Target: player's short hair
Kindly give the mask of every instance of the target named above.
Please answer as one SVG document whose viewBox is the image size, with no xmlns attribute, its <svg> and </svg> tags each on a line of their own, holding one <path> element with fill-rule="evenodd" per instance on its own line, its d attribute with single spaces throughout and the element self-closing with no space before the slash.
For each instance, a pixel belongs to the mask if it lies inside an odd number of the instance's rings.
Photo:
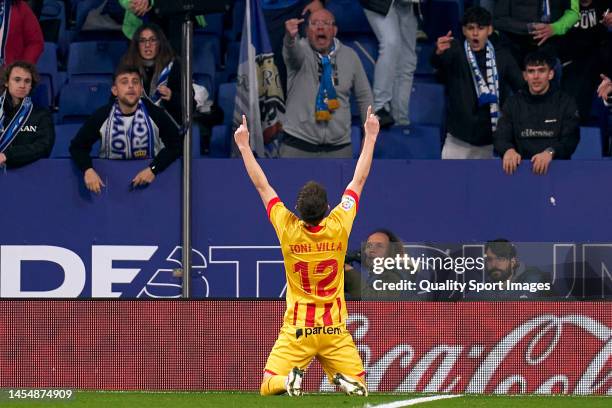
<svg viewBox="0 0 612 408">
<path fill-rule="evenodd" d="M 132 73 L 139 75 L 137 76 L 142 79 L 142 75 L 138 67 L 133 65 L 121 64 L 117 67 L 117 68 L 112 77 L 113 85 L 117 79 L 120 75 Z"/>
<path fill-rule="evenodd" d="M 506 239 L 500 239 L 502 238 L 489 241 L 485 244 L 485 253 L 487 250 L 491 250 L 491 252 L 497 256 L 509 259 L 516 258 L 517 254 L 516 248 L 511 242 Z"/>
<path fill-rule="evenodd" d="M 311 225 L 318 225 L 320 221 L 324 218 L 328 208 L 328 204 L 327 193 L 325 187 L 314 181 L 308 181 L 301 189 L 298 194 L 296 208 L 302 220 Z"/>
<path fill-rule="evenodd" d="M 469 8 L 465 11 L 461 21 L 462 26 L 466 26 L 473 23 L 477 24 L 479 26 L 483 27 L 492 25 L 492 16 L 490 12 L 484 8 L 479 6 L 474 6 Z"/>
<path fill-rule="evenodd" d="M 40 79 L 36 66 L 26 61 L 15 61 L 6 67 L 5 67 L 1 77 L 2 85 L 6 88 L 8 88 L 8 84 L 9 78 L 11 73 L 14 68 L 19 68 L 23 69 L 31 74 L 32 79 L 31 86 L 33 91 L 36 86 L 39 83 Z"/>
<path fill-rule="evenodd" d="M 546 65 L 550 69 L 554 69 L 556 62 L 554 58 L 548 53 L 540 50 L 535 51 L 530 53 L 526 55 L 523 62 L 523 66 L 525 69 L 529 66 L 537 66 Z"/>
</svg>

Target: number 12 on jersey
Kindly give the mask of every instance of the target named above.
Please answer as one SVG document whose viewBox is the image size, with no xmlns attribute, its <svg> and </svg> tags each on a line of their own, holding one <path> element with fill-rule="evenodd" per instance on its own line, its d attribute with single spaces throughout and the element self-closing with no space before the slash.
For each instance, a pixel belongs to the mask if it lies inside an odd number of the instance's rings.
<svg viewBox="0 0 612 408">
<path fill-rule="evenodd" d="M 305 262 L 301 261 L 294 264 L 294 273 L 299 273 L 300 275 L 302 288 L 306 293 L 321 297 L 326 297 L 334 294 L 337 288 L 336 287 L 326 288 L 329 284 L 333 282 L 337 275 L 338 271 L 338 262 L 334 259 L 328 259 L 317 262 Z M 314 293 L 312 287 L 309 276 L 309 266 L 314 264 L 314 275 L 326 275 L 317 284 Z"/>
</svg>

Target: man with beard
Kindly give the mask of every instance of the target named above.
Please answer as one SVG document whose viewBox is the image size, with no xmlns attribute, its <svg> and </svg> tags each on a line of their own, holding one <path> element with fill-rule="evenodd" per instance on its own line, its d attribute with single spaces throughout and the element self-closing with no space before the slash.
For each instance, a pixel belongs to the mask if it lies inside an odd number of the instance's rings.
<svg viewBox="0 0 612 408">
<path fill-rule="evenodd" d="M 83 125 L 71 142 L 70 151 L 72 158 L 78 167 L 84 174 L 84 182 L 89 191 L 99 194 L 105 185 L 93 166 L 90 154 L 92 146 L 101 138 L 100 158 L 122 160 L 138 159 L 142 160 L 153 159 L 150 163 L 131 180 L 132 187 L 143 187 L 154 181 L 155 177 L 180 156 L 182 149 L 182 142 L 176 126 L 169 115 L 161 108 L 155 105 L 147 99 L 141 97 L 143 93 L 142 79 L 138 68 L 131 66 L 120 66 L 114 75 L 112 93 L 117 98 L 94 112 Z"/>
<path fill-rule="evenodd" d="M 530 299 L 551 296 L 550 290 L 528 291 L 530 290 L 508 290 L 506 281 L 511 283 L 524 284 L 546 284 L 551 282 L 545 273 L 533 267 L 527 267 L 519 260 L 515 246 L 506 239 L 496 239 L 485 244 L 485 269 L 487 281 L 493 283 L 500 282 L 504 283 L 504 290 L 500 290 L 484 292 L 482 294 L 493 299 Z"/>
<path fill-rule="evenodd" d="M 336 39 L 337 30 L 333 14 L 324 8 L 312 13 L 307 22 L 307 39 L 299 38 L 298 32 L 300 24 L 304 23 L 304 19 L 288 19 L 285 24 L 286 32 L 284 40 L 283 55 L 287 68 L 288 84 L 284 125 L 284 139 L 279 152 L 281 157 L 300 158 L 352 158 L 350 95 L 353 91 L 363 122 L 365 122 L 367 109 L 373 102 L 371 89 L 363 67 L 356 53 Z"/>
</svg>

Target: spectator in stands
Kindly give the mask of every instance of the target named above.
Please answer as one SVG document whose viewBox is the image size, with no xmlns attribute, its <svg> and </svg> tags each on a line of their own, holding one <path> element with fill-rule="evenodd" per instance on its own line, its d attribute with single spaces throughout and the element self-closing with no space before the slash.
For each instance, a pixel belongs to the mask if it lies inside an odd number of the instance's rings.
<svg viewBox="0 0 612 408">
<path fill-rule="evenodd" d="M 535 174 L 545 174 L 552 159 L 570 159 L 579 141 L 579 118 L 575 101 L 551 83 L 554 76 L 552 57 L 541 51 L 536 51 L 525 58 L 523 75 L 529 87 L 509 97 L 504 106 L 494 137 L 495 150 L 503 157 L 503 169 L 508 174 L 513 174 L 523 158 L 531 159 Z"/>
<path fill-rule="evenodd" d="M 25 61 L 16 61 L 9 65 L 2 74 L 2 79 L 4 90 L 0 98 L 0 166 L 17 167 L 25 165 L 50 155 L 55 139 L 55 133 L 51 115 L 47 110 L 33 106 L 32 102 L 29 96 L 39 80 L 37 71 L 34 65 Z"/>
<path fill-rule="evenodd" d="M 26 2 L 22 0 L 10 0 L 0 2 L 0 66 L 8 65 L 15 61 L 26 61 L 35 65 L 43 51 L 44 47 L 44 42 L 42 32 L 39 24 L 34 14 Z"/>
<path fill-rule="evenodd" d="M 516 91 L 525 84 L 520 71 L 511 54 L 503 49 L 498 49 L 489 38 L 493 32 L 491 14 L 481 6 L 467 9 L 462 19 L 462 30 L 466 39 L 461 43 L 453 39 L 451 32 L 437 40 L 436 49 L 431 61 L 446 85 L 448 95 L 447 124 L 447 135 L 442 151 L 442 159 L 493 159 L 493 133 L 496 129 L 500 107 L 511 90 Z"/>
<path fill-rule="evenodd" d="M 485 244 L 485 264 L 486 278 L 488 282 L 509 282 L 515 284 L 521 284 L 520 287 L 525 288 L 530 287 L 535 288 L 537 284 L 543 284 L 550 283 L 550 277 L 546 274 L 538 269 L 533 267 L 527 267 L 522 263 L 518 257 L 516 248 L 512 243 L 505 239 L 496 239 Z M 484 293 L 493 299 L 522 299 L 548 297 L 552 295 L 552 291 L 544 289 L 531 291 L 528 289 L 523 289 L 509 290 L 507 286 L 502 290 L 495 290 L 494 292 Z"/>
<path fill-rule="evenodd" d="M 143 79 L 144 95 L 153 103 L 166 109 L 177 124 L 182 124 L 181 62 L 175 56 L 173 50 L 159 26 L 151 23 L 147 23 L 140 26 L 135 32 L 128 50 L 121 61 L 122 65 L 135 66 L 139 68 Z"/>
<path fill-rule="evenodd" d="M 495 5 L 494 26 L 501 32 L 504 39 L 504 46 L 510 47 L 512 53 L 519 64 L 523 62 L 526 55 L 540 47 L 552 55 L 556 57 L 559 45 L 558 38 L 566 33 L 579 19 L 579 11 L 578 0 L 498 0 Z"/>
<path fill-rule="evenodd" d="M 607 69 L 611 61 L 609 35 L 608 30 L 612 25 L 612 15 L 609 11 L 612 7 L 612 0 L 580 0 L 580 20 L 561 39 L 562 46 L 558 54 L 563 64 L 562 89 L 576 99 L 581 119 L 584 124 L 588 122 L 592 105 L 593 95 L 598 83 L 599 73 Z"/>
<path fill-rule="evenodd" d="M 304 19 L 291 19 L 286 21 L 286 32 L 283 51 L 288 75 L 288 90 L 286 104 L 286 114 L 284 124 L 284 141 L 280 148 L 280 157 L 306 158 L 311 157 L 352 158 L 352 151 L 350 134 L 351 117 L 349 97 L 353 90 L 362 119 L 365 123 L 367 109 L 372 103 L 372 94 L 365 72 L 357 54 L 350 48 L 344 45 L 336 38 L 337 30 L 333 14 L 324 8 L 311 14 L 308 21 L 307 38 L 299 38 L 298 29 Z"/>
<path fill-rule="evenodd" d="M 146 21 L 149 21 L 158 24 L 164 31 L 173 49 L 180 55 L 182 55 L 182 24 L 183 20 L 182 16 L 164 16 L 156 14 L 153 8 L 154 0 L 119 0 L 120 5 L 125 9 L 125 13 L 122 30 L 124 34 L 128 39 L 132 39 L 136 30 Z M 206 25 L 204 16 L 196 16 L 195 20 L 197 24 L 203 27 Z"/>
<path fill-rule="evenodd" d="M 297 19 L 307 17 L 309 14 L 324 8 L 324 1 L 316 0 L 261 0 L 261 6 L 269 35 L 270 43 L 274 56 L 274 61 L 278 70 L 283 90 L 287 92 L 287 73 L 282 53 L 285 24 L 287 20 L 295 18 Z"/>
<path fill-rule="evenodd" d="M 385 229 L 378 229 L 368 236 L 362 257 L 364 263 L 359 266 L 346 262 L 344 267 L 345 273 L 345 292 L 349 295 L 350 299 L 357 300 L 409 299 L 418 297 L 417 291 L 400 290 L 376 290 L 374 282 L 378 280 L 387 283 L 399 283 L 406 280 L 415 281 L 416 277 L 412 270 L 387 269 L 381 274 L 374 273 L 374 258 L 390 258 L 403 257 L 405 252 L 402 242 L 398 236 L 389 230 Z M 356 264 L 361 261 L 352 260 Z M 376 284 L 377 288 L 381 286 Z"/>
<path fill-rule="evenodd" d="M 87 189 L 99 194 L 104 184 L 93 167 L 90 152 L 97 140 L 101 139 L 100 158 L 121 160 L 126 159 L 153 159 L 149 165 L 135 176 L 131 182 L 133 187 L 145 186 L 151 183 L 155 177 L 180 156 L 182 143 L 177 128 L 165 111 L 153 104 L 147 99 L 141 97 L 143 88 L 139 68 L 132 66 L 120 66 L 114 74 L 112 92 L 116 100 L 98 109 L 87 120 L 71 142 L 70 151 L 72 157 L 79 169 L 84 172 L 84 179 Z"/>
<path fill-rule="evenodd" d="M 365 14 L 379 42 L 379 54 L 375 67 L 373 88 L 374 110 L 379 118 L 381 127 L 409 124 L 409 109 L 414 73 L 417 65 L 416 42 L 418 23 L 415 4 L 419 4 L 421 0 L 361 0 Z"/>
</svg>

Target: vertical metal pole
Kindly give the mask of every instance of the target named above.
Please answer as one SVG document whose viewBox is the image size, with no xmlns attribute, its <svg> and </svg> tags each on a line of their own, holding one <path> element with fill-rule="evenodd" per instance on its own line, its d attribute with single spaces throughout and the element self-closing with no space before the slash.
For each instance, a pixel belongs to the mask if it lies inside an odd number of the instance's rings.
<svg viewBox="0 0 612 408">
<path fill-rule="evenodd" d="M 192 57 L 193 23 L 190 17 L 186 15 L 182 28 L 183 41 L 182 60 L 182 64 L 183 68 L 181 86 L 183 98 L 182 104 L 183 108 L 183 126 L 185 126 L 183 157 L 183 170 L 182 225 L 182 257 L 183 275 L 182 298 L 190 298 L 191 254 L 191 192 L 190 188 L 191 176 L 191 125 L 193 105 L 192 90 Z"/>
</svg>

